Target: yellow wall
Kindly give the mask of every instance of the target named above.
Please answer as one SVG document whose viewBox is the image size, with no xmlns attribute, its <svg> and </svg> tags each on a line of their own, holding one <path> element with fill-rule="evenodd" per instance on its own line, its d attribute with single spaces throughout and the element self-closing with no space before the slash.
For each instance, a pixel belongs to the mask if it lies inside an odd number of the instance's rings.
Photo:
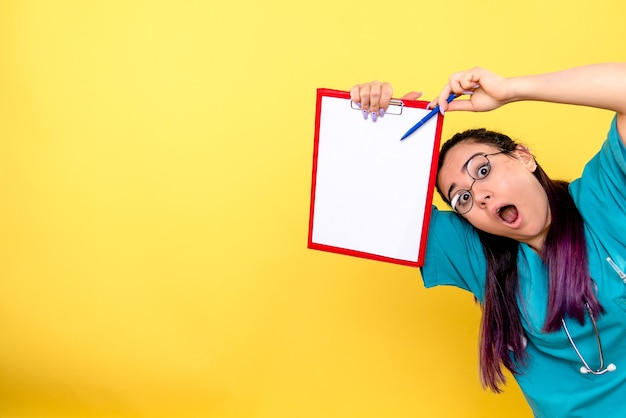
<svg viewBox="0 0 626 418">
<path fill-rule="evenodd" d="M 306 250 L 316 87 L 347 89 L 351 84 L 376 78 L 394 81 L 397 93 L 419 88 L 433 98 L 452 72 L 479 64 L 506 75 L 546 71 L 590 62 L 626 60 L 623 0 L 433 1 L 319 0 L 307 3 L 290 0 L 225 1 L 157 0 L 3 0 L 0 9 L 0 418 L 147 417 L 303 418 L 314 417 L 530 417 L 530 412 L 514 383 L 500 397 L 483 391 L 478 381 L 476 345 L 479 311 L 469 294 L 453 289 L 424 290 L 417 269 Z M 598 148 L 612 115 L 600 111 L 541 104 L 515 104 L 490 115 L 450 114 L 445 121 L 444 138 L 465 127 L 484 126 L 506 131 L 528 143 L 545 167 L 557 176 L 575 178 L 585 160 Z"/>
</svg>

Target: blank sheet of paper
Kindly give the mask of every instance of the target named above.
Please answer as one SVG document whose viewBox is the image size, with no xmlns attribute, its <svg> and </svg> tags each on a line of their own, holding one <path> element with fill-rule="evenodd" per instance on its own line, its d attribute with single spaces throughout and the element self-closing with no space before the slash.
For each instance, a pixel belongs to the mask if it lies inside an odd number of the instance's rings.
<svg viewBox="0 0 626 418">
<path fill-rule="evenodd" d="M 404 141 L 399 140 L 407 130 L 429 112 L 425 107 L 427 102 L 407 101 L 374 122 L 370 119 L 365 120 L 360 110 L 354 108 L 347 92 L 318 89 L 309 236 L 309 248 L 392 262 L 419 267 L 423 262 L 436 168 L 436 158 L 438 154 L 442 117 L 435 116 Z"/>
</svg>

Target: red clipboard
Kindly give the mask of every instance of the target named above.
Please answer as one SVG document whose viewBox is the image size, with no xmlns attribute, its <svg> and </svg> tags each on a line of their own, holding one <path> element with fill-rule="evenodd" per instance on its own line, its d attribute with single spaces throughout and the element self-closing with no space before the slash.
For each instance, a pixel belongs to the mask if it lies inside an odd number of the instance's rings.
<svg viewBox="0 0 626 418">
<path fill-rule="evenodd" d="M 403 134 L 429 112 L 426 108 L 428 101 L 393 100 L 384 116 L 372 122 L 371 117 L 365 120 L 361 111 L 351 100 L 348 92 L 328 89 L 317 89 L 317 96 L 310 208 L 308 248 L 318 250 L 416 267 L 423 266 L 436 175 L 443 116 L 438 114 L 405 140 L 399 141 Z"/>
</svg>

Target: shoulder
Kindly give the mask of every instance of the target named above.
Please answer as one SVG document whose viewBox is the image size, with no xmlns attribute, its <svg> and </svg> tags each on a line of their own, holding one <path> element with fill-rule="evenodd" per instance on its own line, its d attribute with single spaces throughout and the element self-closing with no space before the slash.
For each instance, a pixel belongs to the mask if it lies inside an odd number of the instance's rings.
<svg viewBox="0 0 626 418">
<path fill-rule="evenodd" d="M 485 278 L 486 264 L 481 242 L 473 227 L 469 223 L 452 211 L 441 211 L 433 206 L 428 235 L 425 262 L 421 270 L 425 286 L 430 287 L 441 285 L 449 285 L 459 287 L 472 292 L 480 299 L 482 299 Z"/>
<path fill-rule="evenodd" d="M 610 188 L 605 183 L 608 181 L 612 183 L 614 179 L 626 178 L 626 148 L 619 134 L 617 126 L 617 115 L 611 123 L 606 137 L 598 153 L 586 164 L 581 177 L 571 183 L 570 190 L 578 204 L 585 206 L 594 202 L 586 202 L 580 198 L 586 193 L 607 192 L 620 192 L 620 190 L 614 190 Z M 599 190 L 598 188 L 605 188 L 605 190 Z"/>
<path fill-rule="evenodd" d="M 570 184 L 570 192 L 587 226 L 600 236 L 615 236 L 619 241 L 623 241 L 626 233 L 626 175 L 626 147 L 622 141 L 618 131 L 617 122 L 617 116 L 612 121 L 606 138 L 599 152 L 586 164 L 582 176 Z"/>
</svg>

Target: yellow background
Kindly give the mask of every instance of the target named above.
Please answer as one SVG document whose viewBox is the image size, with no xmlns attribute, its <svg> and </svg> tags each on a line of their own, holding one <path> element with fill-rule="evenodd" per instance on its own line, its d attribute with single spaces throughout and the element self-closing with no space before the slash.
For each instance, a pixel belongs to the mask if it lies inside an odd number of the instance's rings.
<svg viewBox="0 0 626 418">
<path fill-rule="evenodd" d="M 421 89 L 429 99 L 435 96 L 452 72 L 479 64 L 506 76 L 542 72 L 592 62 L 625 60 L 626 6 L 622 0 L 434 1 L 310 1 L 72 0 L 2 1 L 0 12 L 0 418 L 103 417 L 335 418 L 360 417 L 528 417 L 532 415 L 514 382 L 499 396 L 484 392 L 478 382 L 476 345 L 479 311 L 470 294 L 454 289 L 424 290 L 417 269 L 308 250 L 307 239 L 316 87 L 348 89 L 352 84 L 377 78 L 392 81 L 398 94 Z M 520 103 L 489 114 L 448 114 L 444 127 L 444 139 L 460 129 L 482 126 L 503 130 L 529 144 L 545 168 L 557 177 L 576 178 L 584 162 L 599 148 L 612 115 L 602 111 L 546 104 Z"/>
</svg>

